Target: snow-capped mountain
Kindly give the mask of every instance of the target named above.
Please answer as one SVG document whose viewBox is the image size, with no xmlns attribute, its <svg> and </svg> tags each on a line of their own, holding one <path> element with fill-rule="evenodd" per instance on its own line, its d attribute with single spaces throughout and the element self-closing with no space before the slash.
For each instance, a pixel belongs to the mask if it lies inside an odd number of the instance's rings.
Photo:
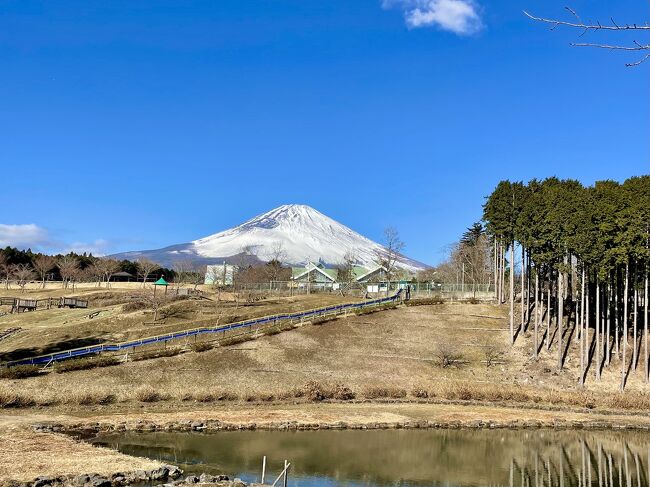
<svg viewBox="0 0 650 487">
<path fill-rule="evenodd" d="M 354 255 L 358 265 L 371 266 L 377 262 L 377 254 L 387 252 L 383 246 L 363 236 L 342 224 L 306 205 L 284 205 L 251 219 L 236 227 L 185 244 L 175 245 L 157 250 L 129 252 L 114 255 L 115 258 L 134 260 L 143 257 L 153 260 L 162 265 L 169 266 L 178 261 L 191 261 L 196 264 L 220 263 L 224 261 L 235 264 L 243 260 L 264 262 L 277 258 L 286 264 L 299 265 L 309 261 L 335 265 L 342 263 L 346 254 Z M 400 268 L 413 272 L 427 268 L 427 265 L 401 255 L 396 264 Z"/>
</svg>

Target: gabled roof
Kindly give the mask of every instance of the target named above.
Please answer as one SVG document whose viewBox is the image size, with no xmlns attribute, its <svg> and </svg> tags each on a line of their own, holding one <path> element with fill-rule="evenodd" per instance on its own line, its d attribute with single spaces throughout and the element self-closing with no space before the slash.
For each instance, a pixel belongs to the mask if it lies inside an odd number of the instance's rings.
<svg viewBox="0 0 650 487">
<path fill-rule="evenodd" d="M 299 279 L 307 275 L 313 271 L 319 272 L 321 274 L 331 281 L 336 281 L 337 275 L 337 269 L 325 269 L 315 265 L 309 266 L 305 268 L 292 268 L 292 279 Z"/>
<path fill-rule="evenodd" d="M 377 266 L 370 270 L 368 270 L 363 274 L 357 277 L 356 278 L 357 281 L 360 281 L 366 277 L 380 270 L 383 270 L 384 272 L 388 272 L 387 271 L 383 266 L 379 265 L 377 265 Z"/>
</svg>

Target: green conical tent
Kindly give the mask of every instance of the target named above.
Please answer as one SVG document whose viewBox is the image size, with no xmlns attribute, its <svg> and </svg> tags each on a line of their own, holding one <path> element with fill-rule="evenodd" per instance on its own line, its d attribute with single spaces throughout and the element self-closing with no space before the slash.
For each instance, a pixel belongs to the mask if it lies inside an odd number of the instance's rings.
<svg viewBox="0 0 650 487">
<path fill-rule="evenodd" d="M 165 295 L 167 292 L 167 286 L 169 285 L 167 281 L 161 276 L 157 281 L 153 283 L 154 287 L 154 295 L 157 288 L 157 286 L 164 286 L 165 288 Z"/>
</svg>

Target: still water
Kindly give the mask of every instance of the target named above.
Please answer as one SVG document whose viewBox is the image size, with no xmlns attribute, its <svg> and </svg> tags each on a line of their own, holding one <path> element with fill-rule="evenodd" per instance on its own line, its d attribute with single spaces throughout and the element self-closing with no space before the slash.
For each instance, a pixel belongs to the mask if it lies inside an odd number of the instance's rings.
<svg viewBox="0 0 650 487">
<path fill-rule="evenodd" d="M 271 483 L 280 472 L 285 458 L 291 463 L 289 485 L 302 487 L 349 486 L 543 487 L 649 487 L 650 434 L 643 432 L 601 432 L 534 430 L 528 431 L 494 430 L 363 430 L 328 431 L 258 431 L 220 432 L 211 434 L 189 433 L 126 433 L 101 436 L 95 442 L 132 455 L 144 456 L 181 466 L 188 473 L 224 474 L 248 481 L 260 481 L 262 456 L 267 455 L 267 483 Z"/>
</svg>

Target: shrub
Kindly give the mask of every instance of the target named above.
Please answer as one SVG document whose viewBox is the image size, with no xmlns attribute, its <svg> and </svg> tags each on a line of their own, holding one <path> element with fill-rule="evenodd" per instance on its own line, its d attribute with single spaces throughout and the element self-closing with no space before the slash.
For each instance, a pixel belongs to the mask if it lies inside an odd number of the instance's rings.
<svg viewBox="0 0 650 487">
<path fill-rule="evenodd" d="M 220 341 L 220 345 L 223 346 L 229 346 L 239 344 L 248 341 L 252 340 L 252 336 L 250 335 L 236 335 L 238 336 L 229 337 L 224 339 Z"/>
<path fill-rule="evenodd" d="M 189 303 L 177 303 L 166 307 L 160 310 L 160 317 L 163 319 L 183 317 L 192 311 L 191 307 Z"/>
<path fill-rule="evenodd" d="M 138 353 L 133 355 L 131 359 L 133 361 L 138 361 L 159 358 L 176 356 L 182 353 L 183 350 L 180 348 L 170 348 L 168 349 L 164 349 L 147 351 Z"/>
<path fill-rule="evenodd" d="M 214 394 L 210 393 L 199 393 L 194 396 L 194 399 L 198 402 L 206 403 L 213 402 L 216 400 Z"/>
<path fill-rule="evenodd" d="M 157 402 L 166 399 L 166 395 L 162 394 L 154 389 L 149 387 L 145 387 L 140 389 L 135 392 L 135 396 L 138 401 L 151 403 L 152 402 Z"/>
<path fill-rule="evenodd" d="M 216 396 L 217 400 L 222 401 L 235 401 L 238 399 L 238 395 L 232 392 L 219 392 Z"/>
<path fill-rule="evenodd" d="M 479 394 L 476 394 L 476 391 L 472 390 L 471 388 L 464 384 L 457 384 L 452 387 L 448 388 L 446 392 L 446 398 L 449 399 L 470 400 L 473 399 L 480 399 Z"/>
<path fill-rule="evenodd" d="M 434 296 L 434 297 L 418 299 L 414 299 L 404 302 L 408 306 L 434 305 L 439 305 L 444 303 L 443 297 L 438 296 Z"/>
<path fill-rule="evenodd" d="M 0 393 L 0 408 L 21 408 L 32 407 L 36 405 L 36 401 L 31 397 L 15 393 Z"/>
<path fill-rule="evenodd" d="M 323 400 L 332 398 L 335 392 L 322 384 L 316 381 L 309 381 L 303 386 L 304 396 L 310 401 L 318 402 Z"/>
<path fill-rule="evenodd" d="M 429 394 L 427 390 L 422 387 L 416 387 L 411 391 L 411 395 L 416 398 L 425 399 L 429 397 Z"/>
<path fill-rule="evenodd" d="M 0 369 L 0 378 L 5 379 L 21 379 L 38 375 L 40 372 L 40 368 L 34 365 L 23 365 L 25 366 L 2 367 Z"/>
<path fill-rule="evenodd" d="M 146 302 L 141 300 L 135 300 L 128 303 L 122 305 L 122 311 L 126 313 L 131 312 L 147 309 L 148 306 Z"/>
<path fill-rule="evenodd" d="M 112 394 L 105 393 L 95 394 L 89 393 L 85 393 L 87 394 L 82 394 L 74 398 L 74 402 L 79 405 L 107 405 L 116 402 L 116 396 Z"/>
<path fill-rule="evenodd" d="M 78 370 L 84 370 L 99 367 L 104 367 L 116 365 L 120 363 L 120 358 L 113 356 L 94 356 L 96 357 L 83 358 L 67 360 L 55 363 L 54 370 L 59 373 L 60 373 Z"/>
<path fill-rule="evenodd" d="M 210 391 L 206 392 L 193 393 L 187 392 L 183 393 L 180 397 L 182 401 L 194 401 L 206 403 L 220 401 L 233 401 L 238 399 L 237 395 L 233 393 L 224 391 Z"/>
<path fill-rule="evenodd" d="M 280 333 L 282 331 L 277 327 L 270 327 L 272 328 L 268 328 L 264 329 L 262 333 L 265 335 L 270 336 L 276 335 Z"/>
<path fill-rule="evenodd" d="M 610 407 L 624 409 L 633 409 L 646 410 L 650 408 L 650 395 L 642 393 L 625 392 L 627 393 L 618 393 L 608 396 L 607 405 Z"/>
<path fill-rule="evenodd" d="M 437 345 L 434 352 L 434 356 L 441 367 L 445 368 L 459 364 L 463 357 L 462 353 L 453 345 L 447 342 L 444 342 Z"/>
<path fill-rule="evenodd" d="M 191 345 L 191 350 L 198 353 L 210 350 L 214 348 L 214 344 L 209 342 L 198 342 Z"/>
<path fill-rule="evenodd" d="M 501 348 L 491 345 L 484 348 L 484 355 L 487 368 L 488 367 L 492 366 L 502 358 L 504 354 L 504 352 Z"/>
<path fill-rule="evenodd" d="M 339 400 L 346 401 L 355 399 L 356 395 L 351 389 L 341 384 L 337 384 L 334 389 L 333 398 Z"/>
</svg>

